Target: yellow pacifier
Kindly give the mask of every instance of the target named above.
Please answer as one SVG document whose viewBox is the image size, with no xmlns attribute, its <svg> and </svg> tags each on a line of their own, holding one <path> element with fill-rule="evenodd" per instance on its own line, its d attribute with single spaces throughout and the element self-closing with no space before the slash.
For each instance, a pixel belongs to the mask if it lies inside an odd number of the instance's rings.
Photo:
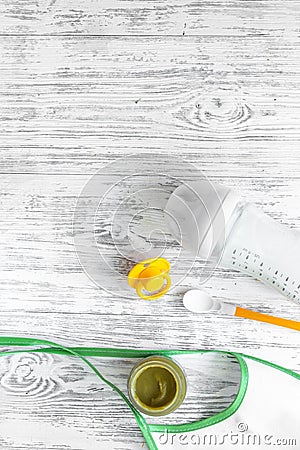
<svg viewBox="0 0 300 450">
<path fill-rule="evenodd" d="M 171 285 L 171 280 L 169 274 L 170 268 L 170 264 L 165 258 L 158 258 L 156 259 L 148 259 L 137 264 L 132 268 L 128 275 L 128 284 L 135 289 L 139 297 L 149 300 L 156 299 L 167 293 Z"/>
</svg>

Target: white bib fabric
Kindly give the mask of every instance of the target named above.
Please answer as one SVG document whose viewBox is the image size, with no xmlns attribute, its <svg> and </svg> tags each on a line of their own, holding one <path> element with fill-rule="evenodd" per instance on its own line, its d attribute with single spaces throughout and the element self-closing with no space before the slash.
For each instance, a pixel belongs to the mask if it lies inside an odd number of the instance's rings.
<svg viewBox="0 0 300 450">
<path fill-rule="evenodd" d="M 206 450 L 218 448 L 226 450 L 233 449 L 264 449 L 269 448 L 300 449 L 300 377 L 295 373 L 261 360 L 253 359 L 244 355 L 239 355 L 242 377 L 239 392 L 233 404 L 223 412 L 203 421 L 183 425 L 167 426 L 149 426 L 158 450 L 172 450 L 201 448 Z"/>
<path fill-rule="evenodd" d="M 67 347 L 45 340 L 15 337 L 0 337 L 0 346 L 7 347 L 24 347 L 20 350 L 10 350 L 0 351 L 0 356 L 28 351 L 33 352 L 53 353 L 78 357 L 93 370 L 99 379 L 104 382 L 120 396 L 134 415 L 148 446 L 149 450 L 174 450 L 199 448 L 206 450 L 219 448 L 226 450 L 259 449 L 281 448 L 291 450 L 300 449 L 300 375 L 284 368 L 260 359 L 238 353 L 213 350 L 140 350 L 105 348 Z M 222 412 L 204 420 L 181 424 L 172 425 L 158 424 L 149 424 L 150 418 L 145 418 L 131 403 L 123 391 L 103 376 L 95 366 L 89 361 L 88 357 L 123 358 L 144 358 L 155 355 L 171 357 L 178 355 L 198 355 L 207 353 L 217 353 L 222 355 L 234 357 L 240 364 L 241 376 L 239 390 L 233 403 Z M 30 350 L 23 349 L 30 346 Z"/>
</svg>

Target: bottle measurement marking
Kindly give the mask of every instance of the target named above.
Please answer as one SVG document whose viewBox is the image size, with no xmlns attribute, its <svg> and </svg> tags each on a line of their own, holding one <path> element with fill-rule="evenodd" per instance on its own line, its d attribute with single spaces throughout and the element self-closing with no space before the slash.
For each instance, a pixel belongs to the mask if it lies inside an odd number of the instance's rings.
<svg viewBox="0 0 300 450">
<path fill-rule="evenodd" d="M 250 275 L 255 276 L 263 281 L 270 283 L 280 291 L 286 296 L 290 298 L 295 299 L 299 294 L 298 289 L 300 289 L 300 283 L 296 290 L 293 286 L 296 284 L 296 280 L 290 280 L 290 276 L 286 274 L 280 273 L 278 269 L 273 268 L 268 264 L 266 267 L 264 261 L 260 261 L 259 267 L 257 261 L 261 260 L 261 255 L 252 252 L 246 248 L 239 249 L 235 247 L 232 252 L 231 258 L 230 258 L 232 266 L 236 266 Z"/>
</svg>

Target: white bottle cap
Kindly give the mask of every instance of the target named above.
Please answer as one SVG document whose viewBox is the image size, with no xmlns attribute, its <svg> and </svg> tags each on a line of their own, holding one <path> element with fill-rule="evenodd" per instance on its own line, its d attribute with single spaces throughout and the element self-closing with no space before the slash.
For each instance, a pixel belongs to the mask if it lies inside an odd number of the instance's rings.
<svg viewBox="0 0 300 450">
<path fill-rule="evenodd" d="M 209 258 L 218 243 L 222 245 L 225 241 L 225 228 L 240 198 L 235 192 L 230 189 L 204 179 L 197 182 L 189 182 L 181 185 L 173 192 L 168 201 L 165 210 L 165 216 L 170 231 L 178 242 L 185 248 L 191 251 L 197 256 L 203 259 Z"/>
</svg>

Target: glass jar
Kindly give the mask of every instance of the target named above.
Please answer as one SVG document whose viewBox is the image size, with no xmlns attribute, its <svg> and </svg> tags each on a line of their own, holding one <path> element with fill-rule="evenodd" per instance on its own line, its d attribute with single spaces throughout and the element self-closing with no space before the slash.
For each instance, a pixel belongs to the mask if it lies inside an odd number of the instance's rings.
<svg viewBox="0 0 300 450">
<path fill-rule="evenodd" d="M 134 406 L 141 412 L 150 416 L 161 416 L 169 414 L 177 409 L 182 403 L 185 397 L 187 388 L 185 375 L 181 367 L 171 359 L 163 356 L 151 356 L 141 361 L 135 365 L 130 374 L 128 381 L 128 389 L 129 397 Z"/>
</svg>

